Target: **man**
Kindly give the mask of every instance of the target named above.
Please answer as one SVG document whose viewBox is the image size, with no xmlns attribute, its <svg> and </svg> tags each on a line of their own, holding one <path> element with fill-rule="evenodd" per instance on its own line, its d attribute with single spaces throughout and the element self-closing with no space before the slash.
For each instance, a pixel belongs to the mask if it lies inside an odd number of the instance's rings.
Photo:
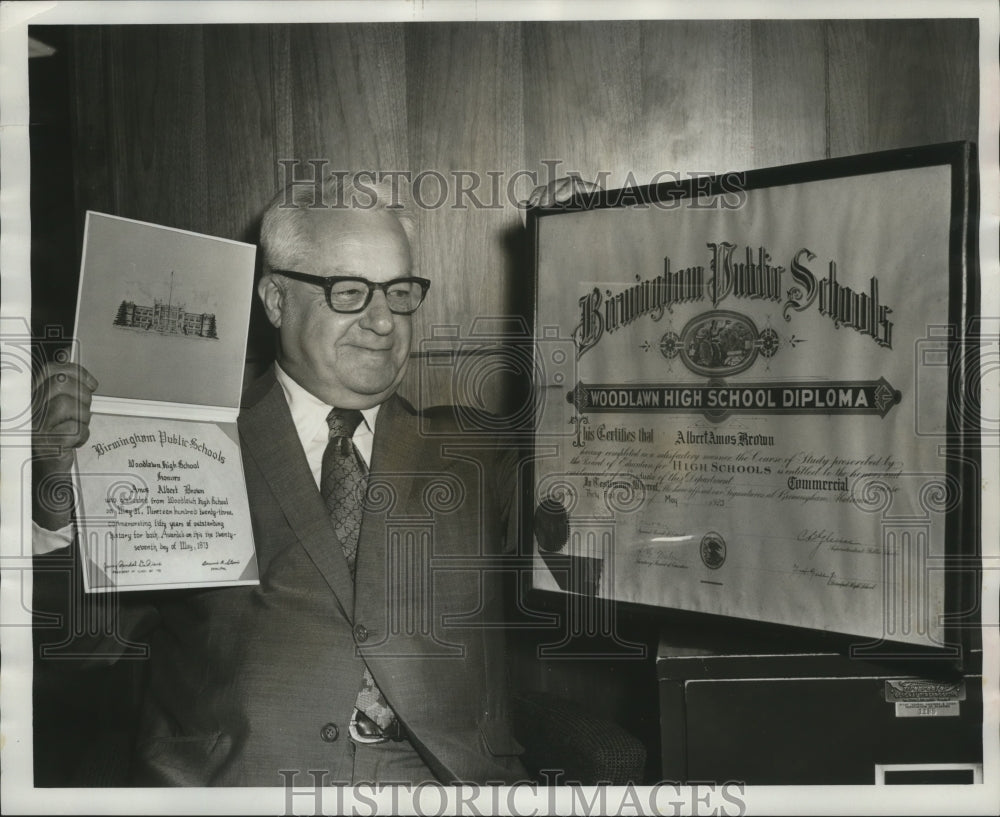
<svg viewBox="0 0 1000 817">
<path fill-rule="evenodd" d="M 257 290 L 278 338 L 276 365 L 246 391 L 238 424 L 261 578 L 259 586 L 121 595 L 121 636 L 151 647 L 133 778 L 138 785 L 282 785 L 284 772 L 326 771 L 324 782 L 513 782 L 523 775 L 507 716 L 502 629 L 495 580 L 486 560 L 502 551 L 511 516 L 516 464 L 510 446 L 463 438 L 449 409 L 420 415 L 396 394 L 410 354 L 412 316 L 430 283 L 413 275 L 408 220 L 369 193 L 332 179 L 324 191 L 324 201 L 337 207 L 314 207 L 313 190 L 296 190 L 288 207 L 283 192 L 271 203 L 262 221 L 263 272 Z M 72 448 L 86 442 L 93 377 L 77 366 L 51 365 L 37 384 L 38 446 L 62 444 L 62 454 L 35 460 L 37 551 L 67 546 L 72 537 L 68 507 L 41 498 L 58 492 L 72 459 Z M 564 199 L 576 185 L 565 180 L 532 193 L 532 204 Z"/>
</svg>

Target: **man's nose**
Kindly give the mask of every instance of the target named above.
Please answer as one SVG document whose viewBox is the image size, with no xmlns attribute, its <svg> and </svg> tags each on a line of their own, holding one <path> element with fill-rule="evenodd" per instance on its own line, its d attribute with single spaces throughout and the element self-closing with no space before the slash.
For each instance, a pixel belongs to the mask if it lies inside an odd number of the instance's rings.
<svg viewBox="0 0 1000 817">
<path fill-rule="evenodd" d="M 362 314 L 360 322 L 362 327 L 382 335 L 389 334 L 394 328 L 393 314 L 389 308 L 384 291 L 377 289 L 373 292 L 371 301 Z"/>
</svg>

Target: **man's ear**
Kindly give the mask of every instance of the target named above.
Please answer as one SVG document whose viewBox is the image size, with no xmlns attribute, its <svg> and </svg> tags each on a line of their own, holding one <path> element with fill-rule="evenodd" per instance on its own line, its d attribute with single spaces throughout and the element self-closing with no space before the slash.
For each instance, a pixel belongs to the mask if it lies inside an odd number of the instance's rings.
<svg viewBox="0 0 1000 817">
<path fill-rule="evenodd" d="M 269 321 L 276 328 L 280 328 L 285 299 L 285 293 L 283 287 L 279 284 L 274 275 L 265 273 L 257 284 L 257 293 L 262 302 Z"/>
</svg>

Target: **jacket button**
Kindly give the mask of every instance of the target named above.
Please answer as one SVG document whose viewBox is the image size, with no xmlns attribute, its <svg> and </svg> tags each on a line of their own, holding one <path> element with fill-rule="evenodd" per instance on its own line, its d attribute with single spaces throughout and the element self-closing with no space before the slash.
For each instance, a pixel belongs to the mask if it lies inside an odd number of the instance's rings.
<svg viewBox="0 0 1000 817">
<path fill-rule="evenodd" d="M 323 741 L 330 743 L 335 742 L 339 736 L 339 727 L 334 723 L 330 722 L 325 724 L 321 729 L 320 734 Z"/>
<path fill-rule="evenodd" d="M 357 624 L 354 629 L 354 634 L 357 641 L 363 643 L 368 639 L 369 635 L 367 628 L 361 624 Z"/>
</svg>

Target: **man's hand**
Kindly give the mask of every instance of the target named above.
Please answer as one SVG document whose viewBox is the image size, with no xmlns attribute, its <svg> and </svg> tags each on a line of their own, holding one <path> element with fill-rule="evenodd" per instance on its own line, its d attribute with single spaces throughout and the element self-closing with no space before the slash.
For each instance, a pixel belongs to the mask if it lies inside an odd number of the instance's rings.
<svg viewBox="0 0 1000 817">
<path fill-rule="evenodd" d="M 595 183 L 585 181 L 576 174 L 569 175 L 552 181 L 545 185 L 535 187 L 526 201 L 522 202 L 521 214 L 523 223 L 525 219 L 525 210 L 530 207 L 538 206 L 546 207 L 567 202 L 575 195 L 579 193 L 587 193 L 599 191 L 601 187 Z"/>
<path fill-rule="evenodd" d="M 33 443 L 33 520 L 42 527 L 52 531 L 69 525 L 72 508 L 71 473 L 74 449 L 85 443 L 89 436 L 90 407 L 93 393 L 98 384 L 95 378 L 80 365 L 66 363 L 49 363 L 42 368 L 35 380 L 32 393 Z"/>
</svg>

